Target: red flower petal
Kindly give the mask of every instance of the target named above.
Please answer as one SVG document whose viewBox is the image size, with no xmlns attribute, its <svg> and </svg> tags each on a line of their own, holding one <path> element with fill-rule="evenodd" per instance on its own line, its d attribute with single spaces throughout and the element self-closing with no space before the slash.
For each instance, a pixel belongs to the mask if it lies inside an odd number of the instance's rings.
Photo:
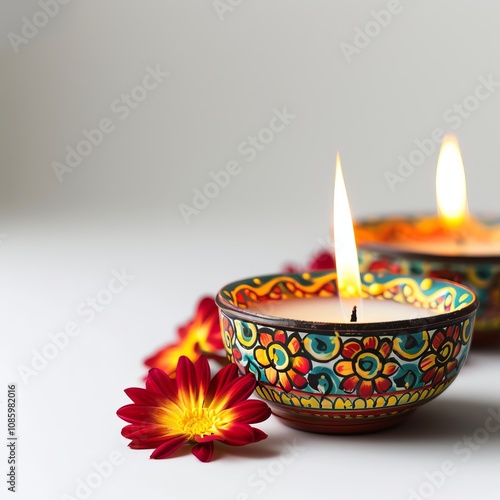
<svg viewBox="0 0 500 500">
<path fill-rule="evenodd" d="M 446 333 L 446 337 L 450 337 L 456 342 L 458 339 L 460 335 L 460 329 L 458 325 L 455 325 L 448 327 Z"/>
<path fill-rule="evenodd" d="M 232 406 L 248 398 L 253 392 L 255 388 L 256 382 L 255 376 L 253 374 L 249 373 L 233 381 L 222 389 L 219 395 L 213 399 L 213 404 L 219 406 L 221 410 Z"/>
<path fill-rule="evenodd" d="M 254 442 L 255 436 L 254 429 L 247 424 L 239 423 L 236 422 L 231 424 L 228 428 L 222 430 L 222 434 L 223 442 L 229 445 L 236 446 L 242 446 Z"/>
<path fill-rule="evenodd" d="M 117 414 L 119 417 L 127 422 L 135 424 L 140 424 L 144 422 L 149 422 L 153 425 L 155 421 L 154 416 L 157 411 L 157 407 L 153 406 L 147 406 L 132 404 L 121 407 L 117 412 Z"/>
<path fill-rule="evenodd" d="M 165 395 L 172 400 L 177 400 L 177 386 L 176 382 L 169 378 L 166 373 L 162 370 L 157 368 L 152 368 L 148 373 L 146 381 L 146 389 L 150 391 Z"/>
<path fill-rule="evenodd" d="M 234 415 L 234 419 L 241 423 L 251 424 L 261 422 L 267 419 L 271 414 L 271 410 L 267 404 L 263 401 L 255 400 L 250 400 L 242 401 L 226 411 L 231 411 Z"/>
<path fill-rule="evenodd" d="M 220 370 L 217 373 L 213 378 L 210 383 L 205 397 L 205 403 L 208 407 L 215 397 L 216 399 L 222 390 L 233 381 L 238 378 L 238 367 L 234 364 L 229 364 L 224 367 Z"/>
<path fill-rule="evenodd" d="M 200 356 L 200 358 L 196 361 L 194 365 L 196 377 L 198 384 L 198 389 L 200 393 L 204 395 L 207 391 L 210 383 L 210 368 L 208 360 L 206 356 Z"/>
<path fill-rule="evenodd" d="M 372 381 L 362 380 L 358 390 L 358 394 L 361 396 L 366 397 L 370 397 L 373 393 L 373 386 Z"/>
<path fill-rule="evenodd" d="M 258 442 L 262 440 L 267 438 L 268 436 L 267 434 L 259 429 L 256 428 L 252 428 L 254 436 L 253 441 L 254 442 Z"/>
<path fill-rule="evenodd" d="M 354 355 L 361 351 L 362 349 L 361 345 L 355 341 L 349 341 L 344 344 L 343 350 L 342 352 L 344 357 L 351 359 L 355 356 Z"/>
<path fill-rule="evenodd" d="M 301 388 L 306 386 L 308 382 L 307 383 L 307 379 L 298 373 L 295 372 L 291 370 L 287 372 L 289 377 L 297 388 Z"/>
<path fill-rule="evenodd" d="M 210 461 L 213 455 L 214 450 L 214 446 L 213 442 L 208 442 L 206 443 L 199 443 L 194 446 L 191 451 L 193 455 L 197 458 L 202 462 L 206 463 Z"/>
<path fill-rule="evenodd" d="M 309 370 L 311 365 L 309 360 L 306 358 L 299 356 L 298 356 L 293 359 L 293 363 L 292 365 L 294 369 L 302 374 L 306 374 Z"/>
<path fill-rule="evenodd" d="M 132 449 L 142 450 L 143 449 L 152 449 L 157 447 L 163 440 L 159 443 L 144 441 L 131 441 L 128 446 Z"/>
<path fill-rule="evenodd" d="M 445 336 L 443 332 L 439 331 L 434 335 L 434 336 L 431 344 L 434 350 L 438 350 L 441 345 L 444 341 L 445 340 Z"/>
<path fill-rule="evenodd" d="M 279 343 L 284 344 L 286 343 L 287 337 L 284 331 L 282 330 L 276 330 L 274 336 L 274 340 Z"/>
<path fill-rule="evenodd" d="M 427 371 L 423 374 L 421 379 L 424 383 L 428 383 L 434 376 L 437 370 L 437 367 L 435 366 L 428 371 Z"/>
<path fill-rule="evenodd" d="M 378 393 L 386 393 L 392 386 L 392 384 L 390 380 L 386 378 L 380 377 L 375 379 L 375 385 Z"/>
<path fill-rule="evenodd" d="M 335 268 L 335 261 L 331 252 L 325 251 L 320 251 L 316 253 L 307 265 L 308 269 L 313 270 L 329 270 Z"/>
<path fill-rule="evenodd" d="M 212 297 L 205 297 L 200 300 L 197 308 L 196 315 L 200 317 L 203 321 L 210 320 L 215 316 L 218 318 L 218 309 L 216 303 Z"/>
<path fill-rule="evenodd" d="M 199 406 L 199 396 L 200 396 L 197 378 L 197 374 L 194 365 L 190 359 L 182 355 L 179 359 L 176 372 L 176 378 L 178 390 L 178 396 L 181 406 L 192 407 Z M 208 363 L 208 362 L 205 358 L 205 362 Z M 204 397 L 205 393 L 201 396 Z"/>
<path fill-rule="evenodd" d="M 127 426 L 122 429 L 122 436 L 133 441 L 137 441 L 153 443 L 159 440 L 163 441 L 168 437 L 168 433 L 164 428 L 157 426 L 150 426 L 142 425 L 132 424 Z M 159 443 L 158 443 L 152 447 L 156 447 Z"/>
<path fill-rule="evenodd" d="M 161 459 L 166 458 L 172 454 L 185 444 L 187 440 L 183 435 L 178 437 L 172 438 L 167 440 L 157 448 L 154 451 L 149 458 L 156 459 Z"/>
<path fill-rule="evenodd" d="M 355 389 L 360 380 L 356 375 L 352 375 L 343 379 L 340 385 L 341 389 L 345 391 L 345 392 L 352 393 Z"/>
<path fill-rule="evenodd" d="M 206 443 L 216 441 L 221 441 L 222 439 L 223 438 L 219 435 L 215 434 L 209 434 L 211 435 L 206 435 L 202 437 L 200 436 L 195 436 L 194 440 L 198 443 Z"/>
<path fill-rule="evenodd" d="M 150 406 L 157 406 L 164 402 L 166 398 L 163 394 L 159 394 L 142 388 L 129 388 L 124 391 L 135 404 Z"/>
<path fill-rule="evenodd" d="M 376 337 L 371 336 L 364 338 L 362 341 L 365 348 L 366 349 L 377 349 L 378 344 L 378 340 Z"/>
</svg>

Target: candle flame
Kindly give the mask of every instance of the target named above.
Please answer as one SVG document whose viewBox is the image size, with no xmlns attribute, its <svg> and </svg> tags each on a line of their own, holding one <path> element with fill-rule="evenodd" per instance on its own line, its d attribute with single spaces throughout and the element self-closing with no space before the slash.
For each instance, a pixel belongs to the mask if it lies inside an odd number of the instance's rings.
<svg viewBox="0 0 500 500">
<path fill-rule="evenodd" d="M 358 314 L 361 303 L 361 284 L 358 259 L 351 214 L 345 185 L 342 170 L 339 153 L 337 153 L 336 164 L 336 171 L 334 191 L 333 226 L 335 258 L 336 262 L 338 290 L 341 306 L 345 316 L 349 317 L 354 306 L 358 306 Z"/>
<path fill-rule="evenodd" d="M 439 155 L 436 174 L 436 192 L 438 211 L 441 220 L 446 227 L 450 230 L 460 229 L 463 226 L 468 214 L 467 202 L 465 173 L 459 145 L 456 137 L 450 134 L 445 136 L 442 143 Z"/>
</svg>

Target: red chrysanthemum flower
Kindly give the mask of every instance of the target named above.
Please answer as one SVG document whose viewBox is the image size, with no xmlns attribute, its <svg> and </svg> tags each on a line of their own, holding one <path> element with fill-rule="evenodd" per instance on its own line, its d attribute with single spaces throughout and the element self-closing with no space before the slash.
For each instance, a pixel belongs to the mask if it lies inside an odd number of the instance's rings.
<svg viewBox="0 0 500 500">
<path fill-rule="evenodd" d="M 321 250 L 314 254 L 310 261 L 308 263 L 306 267 L 310 270 L 328 270 L 335 269 L 336 265 L 332 252 L 324 250 Z"/>
<path fill-rule="evenodd" d="M 178 359 L 182 356 L 187 356 L 192 362 L 196 361 L 201 354 L 213 355 L 224 348 L 221 335 L 220 329 L 218 309 L 213 298 L 205 297 L 199 303 L 194 318 L 184 325 L 178 328 L 178 341 L 170 344 L 161 349 L 152 356 L 145 360 L 146 367 L 155 368 L 160 368 L 169 375 L 174 375 Z"/>
<path fill-rule="evenodd" d="M 151 458 L 158 459 L 166 458 L 188 442 L 194 444 L 192 452 L 200 461 L 207 462 L 212 458 L 215 440 L 229 445 L 240 446 L 256 442 L 268 437 L 265 433 L 248 425 L 266 420 L 272 412 L 265 402 L 256 400 L 248 400 L 255 387 L 256 381 L 253 373 L 238 377 L 237 366 L 233 364 L 223 367 L 211 380 L 208 360 L 202 354 L 194 364 L 185 355 L 179 359 L 176 371 L 176 378 L 171 378 L 161 369 L 151 369 L 146 380 L 146 389 L 138 388 L 131 388 L 124 390 L 134 404 L 127 405 L 117 410 L 117 415 L 130 424 L 122 428 L 122 435 L 131 440 L 129 446 L 134 449 L 154 449 Z"/>
<path fill-rule="evenodd" d="M 336 265 L 335 260 L 331 252 L 324 250 L 320 250 L 313 254 L 312 256 L 305 266 L 296 265 L 291 263 L 287 264 L 283 267 L 283 272 L 292 273 L 298 273 L 307 271 L 311 271 L 328 270 L 335 269 Z"/>
</svg>

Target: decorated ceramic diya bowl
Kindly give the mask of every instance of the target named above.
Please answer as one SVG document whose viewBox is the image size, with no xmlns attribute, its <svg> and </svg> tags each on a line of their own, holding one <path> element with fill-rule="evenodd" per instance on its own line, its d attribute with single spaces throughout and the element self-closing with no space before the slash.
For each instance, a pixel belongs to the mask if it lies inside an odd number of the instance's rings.
<svg viewBox="0 0 500 500">
<path fill-rule="evenodd" d="M 273 413 L 289 426 L 307 431 L 339 434 L 368 432 L 383 429 L 401 422 L 416 408 L 439 395 L 452 383 L 463 365 L 468 354 L 478 301 L 474 292 L 462 285 L 443 280 L 378 273 L 363 273 L 361 277 L 364 305 L 414 308 L 417 314 L 409 318 L 395 321 L 344 323 L 310 321 L 277 317 L 276 312 L 283 301 L 292 306 L 308 304 L 308 300 L 322 298 L 338 303 L 335 271 L 318 271 L 304 274 L 277 274 L 246 279 L 226 285 L 217 296 L 225 348 L 229 359 L 236 364 L 242 374 L 253 373 L 257 380 L 256 394 L 270 404 Z"/>
<path fill-rule="evenodd" d="M 390 272 L 425 277 L 446 279 L 463 284 L 472 289 L 478 297 L 480 303 L 475 324 L 475 341 L 500 341 L 500 284 L 500 241 L 494 241 L 488 244 L 468 246 L 466 241 L 461 252 L 460 245 L 452 251 L 439 243 L 439 237 L 435 236 L 436 218 L 422 216 L 416 217 L 383 218 L 360 222 L 355 227 L 361 271 L 371 272 L 384 270 Z M 500 229 L 497 219 L 482 218 L 475 228 L 480 231 L 491 234 L 495 231 L 495 240 L 500 240 Z M 427 247 L 426 243 L 436 237 L 433 251 Z M 418 241 L 419 237 L 424 243 Z"/>
</svg>

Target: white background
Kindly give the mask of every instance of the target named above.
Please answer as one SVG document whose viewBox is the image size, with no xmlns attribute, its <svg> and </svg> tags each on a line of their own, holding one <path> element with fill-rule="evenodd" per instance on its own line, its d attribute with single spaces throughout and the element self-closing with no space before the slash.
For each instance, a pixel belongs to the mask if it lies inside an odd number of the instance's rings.
<svg viewBox="0 0 500 500">
<path fill-rule="evenodd" d="M 481 428 L 492 411 L 500 411 L 498 348 L 475 349 L 454 385 L 441 397 L 417 411 L 407 423 L 391 431 L 359 437 L 326 437 L 291 431 L 272 418 L 259 426 L 271 435 L 265 442 L 238 450 L 220 448 L 212 464 L 202 464 L 190 455 L 163 461 L 148 461 L 148 451 L 129 451 L 120 435 L 122 424 L 114 412 L 127 401 L 123 388 L 141 385 L 144 358 L 174 337 L 175 328 L 190 317 L 198 297 L 214 293 L 227 281 L 280 269 L 285 261 L 302 262 L 329 235 L 335 152 L 340 149 L 353 216 L 434 211 L 434 174 L 438 148 L 423 156 L 413 152 L 437 127 L 457 133 L 467 173 L 470 210 L 498 213 L 499 86 L 480 102 L 473 99 L 481 78 L 500 83 L 500 6 L 496 1 L 402 1 L 386 27 L 374 26 L 374 13 L 389 8 L 390 2 L 247 1 L 219 15 L 211 1 L 70 1 L 29 39 L 14 48 L 12 40 L 41 9 L 37 1 L 7 1 L 0 8 L 0 222 L 1 386 L 2 429 L 7 382 L 18 383 L 19 417 L 19 468 L 17 497 L 0 485 L 2 497 L 50 500 L 76 496 L 75 486 L 114 451 L 124 460 L 89 498 L 236 499 L 241 492 L 253 499 L 320 497 L 407 499 L 413 490 L 438 498 L 498 498 L 500 432 L 494 433 L 469 456 L 458 443 Z M 82 326 L 82 333 L 32 378 L 24 382 L 18 371 L 72 320 Z M 211 173 L 224 169 L 229 161 L 237 162 L 242 172 L 186 224 L 178 205 L 192 205 L 195 189 L 205 190 Z M 52 167 L 83 140 L 82 129 L 94 129 L 106 117 L 115 127 L 60 183 Z M 114 270 L 124 270 L 135 278 L 90 324 L 76 312 L 79 305 L 107 286 Z M 111 105 L 142 82 L 149 66 L 170 73 L 124 120 Z M 268 126 L 276 108 L 297 116 L 250 162 L 239 145 Z M 391 190 L 385 176 L 413 154 L 423 162 Z M 421 485 L 448 460 L 456 472 L 432 492 Z M 341 47 L 361 40 L 364 29 L 380 31 L 347 59 Z M 301 449 L 291 464 L 282 441 L 295 442 Z M 459 119 L 454 104 L 478 106 Z M 1 446 L 0 471 L 6 470 L 7 449 Z"/>
</svg>

